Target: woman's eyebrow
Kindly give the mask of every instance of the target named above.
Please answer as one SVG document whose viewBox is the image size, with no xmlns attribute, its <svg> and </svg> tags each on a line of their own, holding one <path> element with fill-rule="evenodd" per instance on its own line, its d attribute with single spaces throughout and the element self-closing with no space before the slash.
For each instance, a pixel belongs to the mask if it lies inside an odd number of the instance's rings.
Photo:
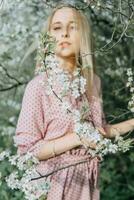
<svg viewBox="0 0 134 200">
<path fill-rule="evenodd" d="M 77 21 L 71 21 L 68 23 L 77 23 Z"/>
<path fill-rule="evenodd" d="M 61 22 L 55 22 L 51 25 L 60 24 L 61 24 Z"/>
<path fill-rule="evenodd" d="M 62 22 L 58 21 L 56 23 L 55 21 L 52 25 L 52 26 L 56 24 L 62 24 Z M 68 23 L 78 23 L 75 21 L 71 21 Z"/>
</svg>

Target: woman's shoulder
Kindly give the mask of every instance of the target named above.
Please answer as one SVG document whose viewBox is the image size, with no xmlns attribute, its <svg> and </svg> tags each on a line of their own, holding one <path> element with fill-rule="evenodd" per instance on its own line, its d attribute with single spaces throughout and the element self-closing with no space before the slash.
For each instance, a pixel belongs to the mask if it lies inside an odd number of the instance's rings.
<svg viewBox="0 0 134 200">
<path fill-rule="evenodd" d="M 42 74 L 38 74 L 36 75 L 30 80 L 28 82 L 25 89 L 29 91 L 32 90 L 33 91 L 34 89 L 35 93 L 37 91 L 41 91 L 43 89 L 43 85 L 44 77 L 45 79 L 44 73 L 40 73 Z"/>
</svg>

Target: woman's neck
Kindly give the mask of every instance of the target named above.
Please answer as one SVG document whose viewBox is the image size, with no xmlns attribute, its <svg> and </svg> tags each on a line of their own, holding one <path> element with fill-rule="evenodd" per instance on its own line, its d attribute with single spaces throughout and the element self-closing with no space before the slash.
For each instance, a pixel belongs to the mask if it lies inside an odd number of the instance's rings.
<svg viewBox="0 0 134 200">
<path fill-rule="evenodd" d="M 66 58 L 58 57 L 57 55 L 56 59 L 57 59 L 59 63 L 59 67 L 66 70 L 70 73 L 74 73 L 73 72 L 76 68 L 76 62 L 75 57 L 72 58 L 68 57 L 70 58 Z"/>
</svg>

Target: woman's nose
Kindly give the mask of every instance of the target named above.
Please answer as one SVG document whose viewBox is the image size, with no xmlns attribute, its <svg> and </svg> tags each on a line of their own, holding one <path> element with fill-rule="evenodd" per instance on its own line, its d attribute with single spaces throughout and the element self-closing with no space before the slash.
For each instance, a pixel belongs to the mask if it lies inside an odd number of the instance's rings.
<svg viewBox="0 0 134 200">
<path fill-rule="evenodd" d="M 69 37 L 69 35 L 68 30 L 64 30 L 66 31 L 63 31 L 61 36 L 64 37 Z"/>
</svg>

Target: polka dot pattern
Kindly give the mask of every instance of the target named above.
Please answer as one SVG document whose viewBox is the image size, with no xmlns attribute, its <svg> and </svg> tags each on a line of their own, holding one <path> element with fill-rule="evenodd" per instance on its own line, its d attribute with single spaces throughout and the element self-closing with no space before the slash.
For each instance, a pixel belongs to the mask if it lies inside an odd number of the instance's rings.
<svg viewBox="0 0 134 200">
<path fill-rule="evenodd" d="M 49 180 L 51 181 L 51 187 L 47 195 L 47 200 L 71 200 L 99 200 L 100 193 L 99 188 L 99 184 L 98 180 L 99 174 L 99 161 L 97 157 L 93 158 L 89 155 L 87 155 L 87 153 L 85 149 L 81 146 L 73 149 L 62 154 L 58 156 L 47 160 L 42 162 L 37 168 L 38 172 L 42 175 L 44 175 L 48 173 L 61 167 L 69 165 L 79 161 L 87 160 L 87 162 L 68 167 L 59 171 L 54 173 L 53 175 L 49 176 Z M 43 182 L 43 179 L 38 180 Z M 37 181 L 32 181 L 33 183 Z"/>
<path fill-rule="evenodd" d="M 39 84 L 44 80 L 45 82 L 46 78 L 44 72 L 43 74 L 37 75 L 27 84 L 22 101 L 22 105 L 17 124 L 14 140 L 18 148 L 18 153 L 23 154 L 27 152 L 27 151 L 32 152 L 35 157 L 45 143 L 49 139 L 53 139 L 64 135 L 68 132 L 73 130 L 74 125 L 73 120 L 71 115 L 64 112 L 60 106 L 58 101 L 52 93 L 49 97 L 45 90 L 45 85 Z M 98 161 L 96 159 L 92 161 L 89 159 L 88 163 L 84 163 L 61 170 L 55 173 L 49 177 L 51 180 L 51 188 L 48 194 L 47 200 L 99 200 L 99 190 L 97 181 L 99 172 L 98 171 Z M 51 170 L 55 169 L 56 165 L 58 168 L 60 164 L 71 163 L 78 160 L 86 158 L 88 156 L 85 149 L 84 150 L 81 145 L 80 147 L 72 149 L 54 158 L 50 158 L 44 161 L 40 161 L 39 165 L 37 167 L 38 172 L 43 175 Z M 104 122 L 101 117 L 104 116 L 102 105 L 98 99 L 99 98 L 92 98 L 91 105 L 90 105 L 92 112 L 92 121 L 98 126 L 103 126 Z M 73 97 L 69 96 L 70 97 L 64 97 L 72 102 L 74 107 L 80 106 L 80 103 L 76 102 Z M 62 86 L 55 84 L 55 91 L 59 92 Z M 91 120 L 90 116 L 88 120 Z"/>
</svg>

